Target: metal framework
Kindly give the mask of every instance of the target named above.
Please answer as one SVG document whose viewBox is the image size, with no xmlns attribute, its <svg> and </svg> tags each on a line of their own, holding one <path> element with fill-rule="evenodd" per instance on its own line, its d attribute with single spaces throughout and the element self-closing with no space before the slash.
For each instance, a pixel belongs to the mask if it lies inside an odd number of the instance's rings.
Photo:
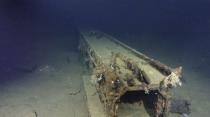
<svg viewBox="0 0 210 117">
<path fill-rule="evenodd" d="M 86 64 L 88 65 L 92 72 L 92 76 L 91 79 L 95 84 L 99 97 L 103 105 L 108 117 L 118 117 L 118 112 L 119 104 L 123 102 L 123 98 L 125 95 L 129 95 L 129 93 L 138 93 L 143 92 L 143 95 L 147 95 L 146 99 L 141 98 L 145 104 L 149 104 L 149 108 L 148 108 L 155 117 L 168 117 L 170 110 L 170 104 L 172 97 L 170 89 L 177 86 L 177 85 L 181 85 L 180 79 L 181 77 L 182 67 L 180 67 L 173 69 L 170 67 L 163 64 L 162 63 L 147 56 L 126 45 L 112 37 L 102 32 L 94 30 L 85 30 L 81 32 L 81 38 L 80 42 L 79 49 L 83 57 Z"/>
</svg>

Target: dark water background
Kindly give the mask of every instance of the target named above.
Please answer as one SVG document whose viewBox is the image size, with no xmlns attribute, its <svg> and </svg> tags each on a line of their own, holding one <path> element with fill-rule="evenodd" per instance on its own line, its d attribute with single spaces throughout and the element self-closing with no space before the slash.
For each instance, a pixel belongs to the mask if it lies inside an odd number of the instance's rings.
<svg viewBox="0 0 210 117">
<path fill-rule="evenodd" d="M 39 40 L 53 42 L 53 41 L 69 48 L 69 50 L 76 50 L 78 33 L 77 28 L 80 27 L 92 27 L 120 37 L 120 39 L 137 49 L 159 59 L 163 56 L 169 59 L 177 60 L 177 63 L 188 62 L 190 65 L 195 64 L 196 69 L 209 70 L 210 62 L 210 12 L 210 0 L 184 0 L 180 1 L 174 0 L 112 0 L 52 0 L 49 1 L 45 0 L 28 1 L 30 0 L 4 0 L 0 2 L 0 48 L 1 55 L 0 64 L 5 64 L 6 60 L 8 64 L 15 64 L 19 62 L 24 54 L 29 54 L 30 48 L 33 48 L 33 44 Z M 67 38 L 69 37 L 76 37 L 74 38 Z"/>
<path fill-rule="evenodd" d="M 124 0 L 44 0 L 0 0 L 0 74 L 1 80 L 7 74 L 15 74 L 12 69 L 16 69 L 20 66 L 30 64 L 39 61 L 38 53 L 34 52 L 39 46 L 44 44 L 47 46 L 52 44 L 59 48 L 65 48 L 65 51 L 77 51 L 78 37 L 79 37 L 78 28 L 83 27 L 90 27 L 98 29 L 113 35 L 130 46 L 146 54 L 174 67 L 182 64 L 187 71 L 191 71 L 201 75 L 200 80 L 210 81 L 210 0 Z"/>
</svg>

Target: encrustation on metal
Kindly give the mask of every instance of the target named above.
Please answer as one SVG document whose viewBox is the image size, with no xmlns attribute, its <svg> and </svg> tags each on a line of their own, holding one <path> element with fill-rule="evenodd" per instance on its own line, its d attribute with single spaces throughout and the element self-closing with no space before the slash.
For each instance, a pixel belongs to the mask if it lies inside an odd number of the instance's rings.
<svg viewBox="0 0 210 117">
<path fill-rule="evenodd" d="M 79 32 L 81 33 L 79 49 L 84 59 L 84 61 L 90 69 L 92 73 L 91 79 L 94 83 L 101 102 L 104 106 L 104 109 L 108 117 L 117 117 L 119 105 L 122 101 L 122 97 L 130 92 L 143 92 L 144 95 L 151 95 L 151 99 L 145 99 L 143 100 L 145 104 L 149 104 L 149 108 L 155 117 L 168 117 L 170 112 L 171 104 L 172 97 L 170 89 L 179 85 L 182 85 L 180 80 L 182 71 L 182 67 L 181 66 L 174 69 L 166 65 L 143 54 L 128 46 L 114 38 L 102 32 L 95 30 L 83 30 Z"/>
</svg>

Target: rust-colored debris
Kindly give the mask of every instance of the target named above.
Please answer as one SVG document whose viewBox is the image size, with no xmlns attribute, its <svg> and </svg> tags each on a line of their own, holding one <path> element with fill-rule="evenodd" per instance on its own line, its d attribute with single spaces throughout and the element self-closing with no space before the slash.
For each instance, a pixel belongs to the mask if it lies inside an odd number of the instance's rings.
<svg viewBox="0 0 210 117">
<path fill-rule="evenodd" d="M 103 105 L 108 117 L 117 117 L 119 105 L 122 101 L 121 97 L 125 95 L 128 92 L 135 92 L 142 91 L 144 95 L 148 95 L 151 96 L 151 99 L 142 100 L 150 106 L 148 106 L 151 112 L 154 117 L 168 117 L 170 111 L 172 107 L 171 100 L 173 100 L 170 89 L 179 85 L 181 86 L 181 77 L 182 67 L 180 67 L 173 69 L 163 64 L 158 61 L 151 58 L 131 48 L 112 37 L 108 35 L 98 31 L 88 30 L 90 31 L 81 31 L 81 39 L 79 49 L 83 57 L 85 62 L 89 67 L 92 72 L 92 80 L 94 80 L 97 91 L 100 99 Z M 182 113 L 189 114 L 189 112 L 184 112 Z M 187 105 L 185 108 L 190 106 Z"/>
</svg>

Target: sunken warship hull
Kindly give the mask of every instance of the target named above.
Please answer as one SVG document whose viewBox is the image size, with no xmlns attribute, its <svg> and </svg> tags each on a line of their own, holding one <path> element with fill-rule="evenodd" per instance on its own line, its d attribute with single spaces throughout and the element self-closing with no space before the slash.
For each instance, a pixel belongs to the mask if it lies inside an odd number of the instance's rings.
<svg viewBox="0 0 210 117">
<path fill-rule="evenodd" d="M 120 115 L 118 111 L 121 103 L 137 103 L 140 105 L 144 105 L 151 117 L 168 117 L 171 112 L 188 115 L 190 111 L 189 107 L 190 103 L 186 100 L 178 99 L 173 99 L 173 96 L 171 92 L 171 89 L 180 85 L 181 87 L 181 79 L 182 68 L 181 66 L 174 69 L 137 51 L 114 38 L 102 32 L 94 30 L 84 30 L 79 33 L 81 33 L 79 49 L 81 53 L 84 63 L 86 63 L 91 72 L 91 76 L 90 79 L 93 83 L 94 87 L 96 88 L 97 94 L 103 107 L 105 113 L 107 117 L 116 117 Z"/>
</svg>

